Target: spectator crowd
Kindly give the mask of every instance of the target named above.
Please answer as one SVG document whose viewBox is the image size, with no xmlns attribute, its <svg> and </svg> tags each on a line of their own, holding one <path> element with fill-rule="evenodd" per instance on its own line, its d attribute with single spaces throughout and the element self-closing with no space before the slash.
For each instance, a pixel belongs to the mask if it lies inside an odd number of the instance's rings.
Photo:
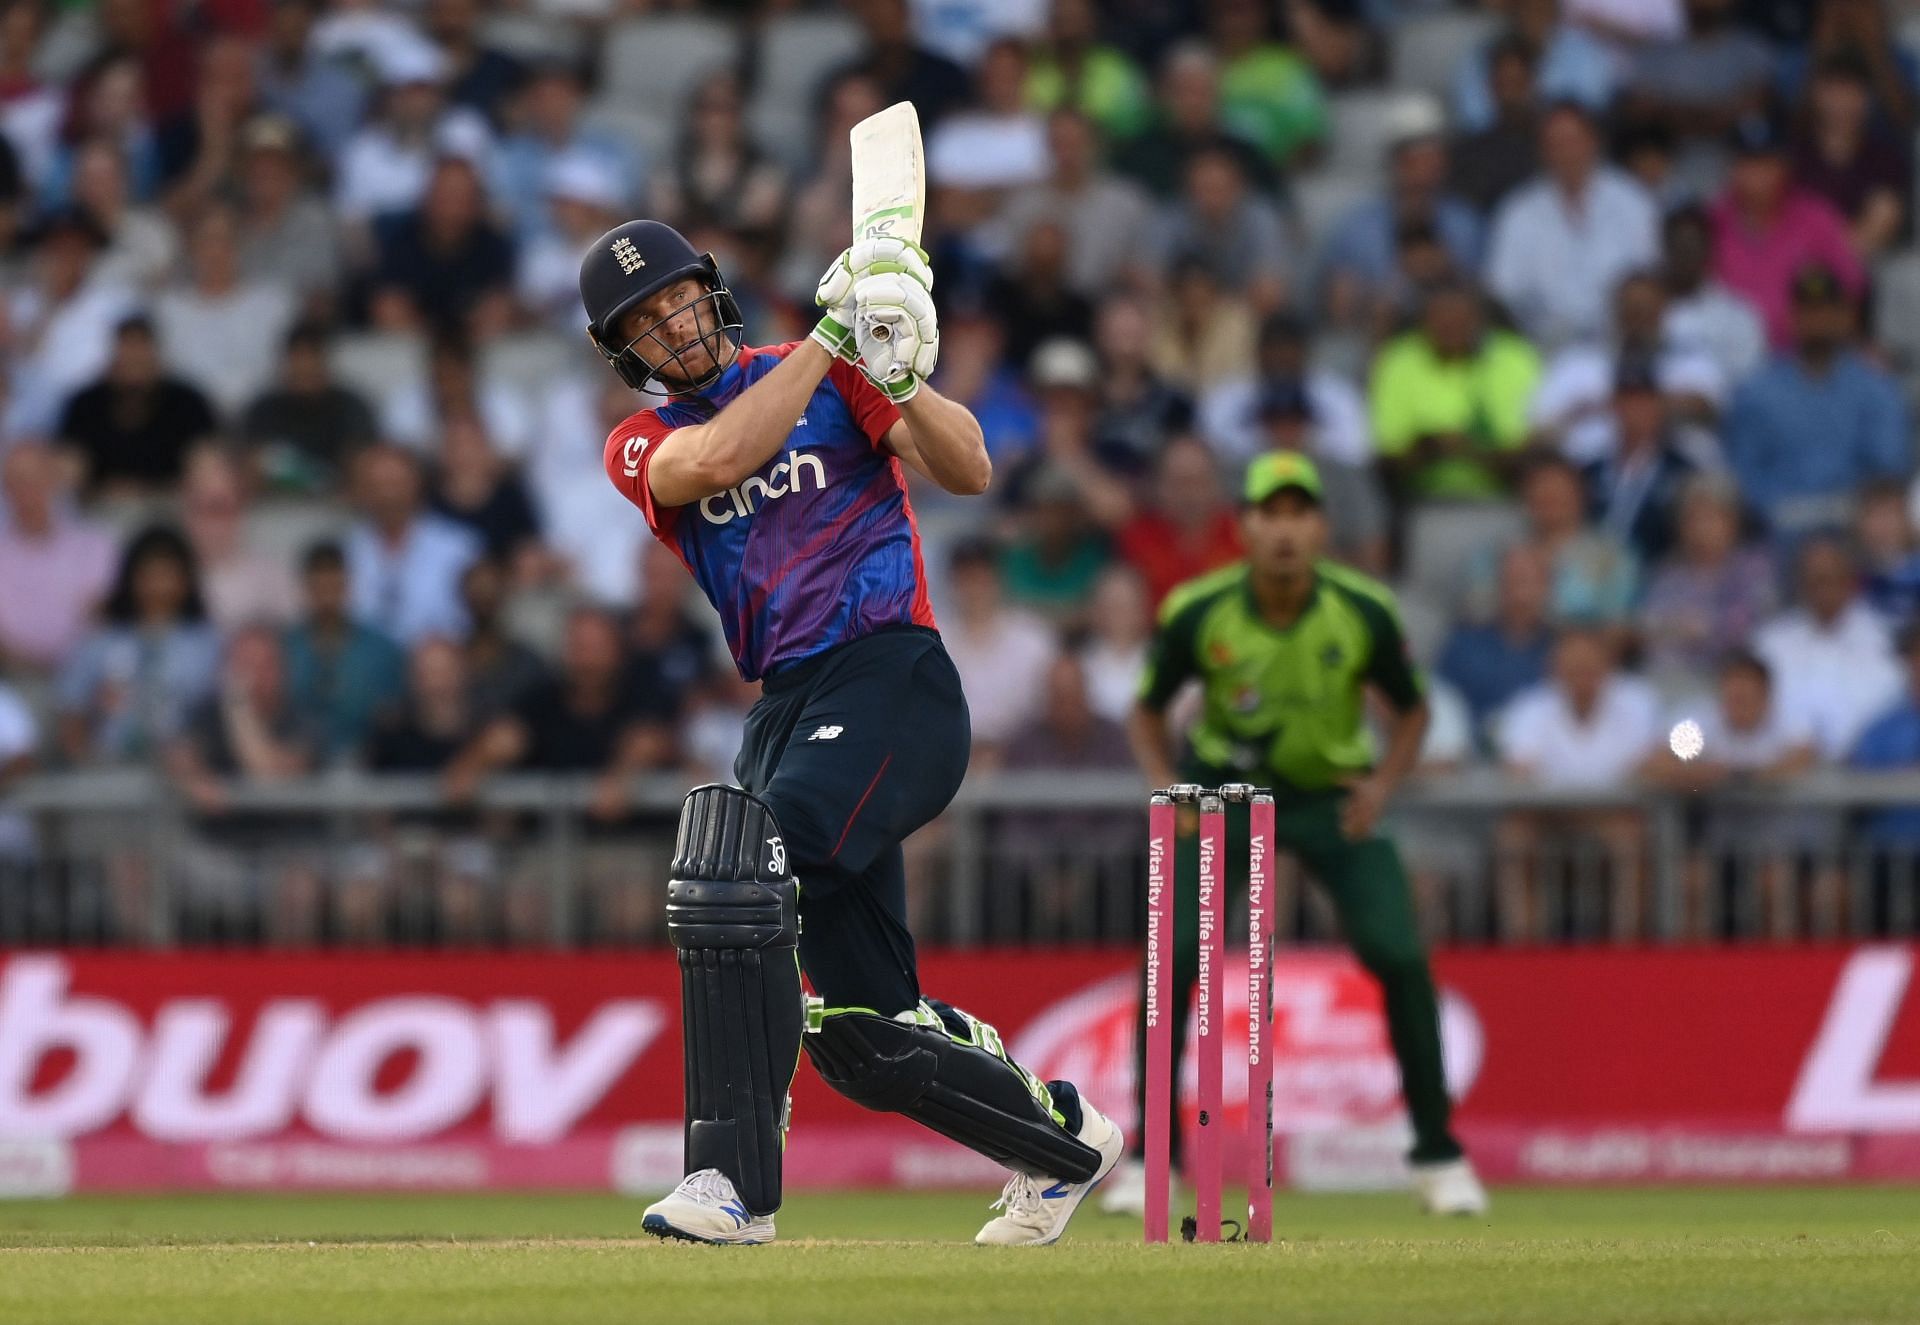
<svg viewBox="0 0 1920 1325">
<path fill-rule="evenodd" d="M 620 823 L 631 773 L 726 777 L 751 686 L 732 675 L 704 602 L 604 479 L 599 453 L 610 426 L 642 405 L 586 348 L 574 279 L 587 244 L 627 216 L 659 216 L 716 254 L 758 344 L 805 334 L 816 277 L 849 235 L 847 128 L 897 98 L 915 101 L 924 127 L 944 355 L 934 384 L 980 417 L 997 475 L 985 500 L 915 489 L 938 613 L 973 708 L 977 767 L 1126 769 L 1125 719 L 1158 604 L 1176 583 L 1238 556 L 1235 486 L 1248 459 L 1270 448 L 1310 453 L 1324 473 L 1333 555 L 1395 584 L 1436 693 L 1435 762 L 1492 764 L 1549 789 L 1678 784 L 1658 752 L 1682 716 L 1703 724 L 1712 775 L 1791 779 L 1817 767 L 1920 768 L 1920 512 L 1911 406 L 1920 365 L 1920 256 L 1911 251 L 1920 58 L 1895 0 L 1283 0 L 855 0 L 511 0 L 6 0 L 0 20 L 0 790 L 31 768 L 157 767 L 211 824 L 228 785 L 345 767 L 436 776 L 454 805 L 510 768 L 590 776 L 595 820 Z M 1920 846 L 1914 811 L 1887 811 L 1867 827 L 1882 840 Z M 0 854 L 32 849 L 18 821 L 0 814 Z"/>
</svg>

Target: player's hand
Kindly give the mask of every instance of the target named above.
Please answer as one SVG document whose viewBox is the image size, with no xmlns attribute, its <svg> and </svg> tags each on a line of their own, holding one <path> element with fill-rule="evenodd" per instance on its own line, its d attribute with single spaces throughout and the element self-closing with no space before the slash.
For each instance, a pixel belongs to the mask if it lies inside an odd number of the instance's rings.
<svg viewBox="0 0 1920 1325">
<path fill-rule="evenodd" d="M 1386 806 L 1390 790 L 1378 778 L 1369 775 L 1355 777 L 1345 782 L 1347 793 L 1340 807 L 1340 825 L 1343 835 L 1351 842 L 1364 841 L 1372 837 Z"/>
<path fill-rule="evenodd" d="M 934 278 L 923 249 L 903 239 L 884 237 L 862 240 L 840 254 L 829 266 L 816 286 L 816 304 L 825 310 L 821 325 L 817 325 L 812 336 L 833 354 L 850 363 L 859 358 L 853 333 L 855 317 L 855 286 L 868 275 L 900 275 L 908 277 L 930 292 Z"/>
<path fill-rule="evenodd" d="M 855 284 L 855 335 L 863 372 L 897 404 L 911 398 L 938 363 L 939 331 L 933 300 L 927 288 L 903 272 L 867 276 Z"/>
</svg>

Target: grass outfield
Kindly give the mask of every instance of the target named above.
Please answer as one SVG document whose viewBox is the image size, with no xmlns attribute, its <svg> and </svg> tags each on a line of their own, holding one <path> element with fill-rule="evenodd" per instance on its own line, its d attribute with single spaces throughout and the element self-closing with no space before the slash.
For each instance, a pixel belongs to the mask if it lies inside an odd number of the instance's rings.
<svg viewBox="0 0 1920 1325">
<path fill-rule="evenodd" d="M 1137 1225 L 1084 1209 L 1056 1248 L 989 1251 L 967 1241 L 987 1215 L 986 1199 L 943 1195 L 799 1195 L 780 1216 L 781 1242 L 768 1248 L 726 1250 L 636 1238 L 640 1203 L 604 1196 L 79 1198 L 56 1202 L 0 1202 L 0 1321 L 12 1325 L 228 1325 L 244 1322 L 404 1325 L 481 1322 L 593 1325 L 650 1321 L 912 1322 L 1351 1322 L 1355 1325 L 1442 1325 L 1446 1323 L 1784 1325 L 1789 1322 L 1913 1322 L 1920 1319 L 1920 1189 L 1765 1188 L 1706 1191 L 1499 1191 L 1491 1220 L 1443 1223 L 1414 1216 L 1404 1196 L 1280 1196 L 1273 1246 L 1141 1247 Z"/>
</svg>

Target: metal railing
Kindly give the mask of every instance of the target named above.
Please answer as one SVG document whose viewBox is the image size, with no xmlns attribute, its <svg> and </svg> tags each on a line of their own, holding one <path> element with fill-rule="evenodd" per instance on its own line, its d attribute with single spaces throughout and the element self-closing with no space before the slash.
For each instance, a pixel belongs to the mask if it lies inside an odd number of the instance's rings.
<svg viewBox="0 0 1920 1325">
<path fill-rule="evenodd" d="M 623 944 L 660 942 L 663 888 L 684 779 L 636 779 L 628 812 L 615 822 L 592 818 L 590 779 L 516 776 L 491 781 L 468 806 L 449 806 L 434 779 L 339 772 L 287 783 L 229 785 L 217 813 L 192 806 L 164 780 L 142 770 L 45 775 L 21 783 L 0 800 L 0 819 L 26 820 L 28 852 L 0 850 L 0 944 Z M 1396 800 L 1387 828 L 1399 841 L 1431 937 L 1460 942 L 1621 942 L 1911 935 L 1920 929 L 1920 831 L 1885 818 L 1905 809 L 1920 825 L 1920 774 L 1819 773 L 1783 787 L 1728 787 L 1709 796 L 1681 797 L 1625 787 L 1604 794 L 1545 791 L 1483 768 L 1413 781 Z M 1033 772 L 974 775 L 946 814 L 907 843 L 912 923 L 923 941 L 957 944 L 1133 942 L 1143 922 L 1145 788 L 1131 773 Z M 1284 868 L 1274 882 L 1282 937 L 1329 938 L 1336 928 L 1324 896 Z"/>
</svg>

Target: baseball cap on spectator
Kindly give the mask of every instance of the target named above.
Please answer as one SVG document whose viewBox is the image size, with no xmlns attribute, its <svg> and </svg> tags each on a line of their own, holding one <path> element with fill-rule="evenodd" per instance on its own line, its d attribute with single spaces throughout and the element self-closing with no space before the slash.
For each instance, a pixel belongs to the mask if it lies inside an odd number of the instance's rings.
<svg viewBox="0 0 1920 1325">
<path fill-rule="evenodd" d="M 1317 468 L 1309 458 L 1296 452 L 1268 452 L 1257 457 L 1247 468 L 1242 496 L 1246 505 L 1257 506 L 1283 491 L 1297 491 L 1318 505 L 1322 502 L 1323 488 Z"/>
<path fill-rule="evenodd" d="M 390 44 L 381 49 L 379 56 L 379 72 L 382 84 L 389 87 L 425 84 L 438 86 L 445 81 L 447 74 L 447 60 L 436 46 L 423 40 Z"/>
<path fill-rule="evenodd" d="M 575 151 L 563 154 L 552 161 L 545 172 L 544 189 L 548 197 L 581 203 L 611 212 L 621 210 L 625 200 L 620 181 L 604 163 L 588 153 Z"/>
<path fill-rule="evenodd" d="M 300 145 L 300 132 L 292 120 L 277 114 L 260 114 L 249 120 L 242 131 L 242 146 L 249 151 L 277 151 L 291 154 L 298 152 Z"/>
<path fill-rule="evenodd" d="M 1028 367 L 1030 382 L 1035 390 L 1066 389 L 1092 391 L 1098 386 L 1099 366 L 1095 352 L 1082 341 L 1057 336 L 1042 342 L 1031 355 Z"/>
<path fill-rule="evenodd" d="M 999 548 L 991 538 L 983 535 L 974 535 L 958 539 L 952 547 L 948 557 L 949 571 L 955 573 L 968 569 L 986 568 L 997 570 L 999 563 Z"/>
<path fill-rule="evenodd" d="M 1390 153 L 1411 145 L 1442 137 L 1446 131 L 1446 116 L 1439 102 L 1430 95 L 1395 100 L 1387 109 L 1384 119 L 1385 140 Z"/>
<path fill-rule="evenodd" d="M 1796 271 L 1790 287 L 1791 300 L 1795 306 L 1825 305 L 1849 302 L 1850 296 L 1836 273 L 1824 265 L 1815 263 L 1803 266 Z"/>
</svg>

